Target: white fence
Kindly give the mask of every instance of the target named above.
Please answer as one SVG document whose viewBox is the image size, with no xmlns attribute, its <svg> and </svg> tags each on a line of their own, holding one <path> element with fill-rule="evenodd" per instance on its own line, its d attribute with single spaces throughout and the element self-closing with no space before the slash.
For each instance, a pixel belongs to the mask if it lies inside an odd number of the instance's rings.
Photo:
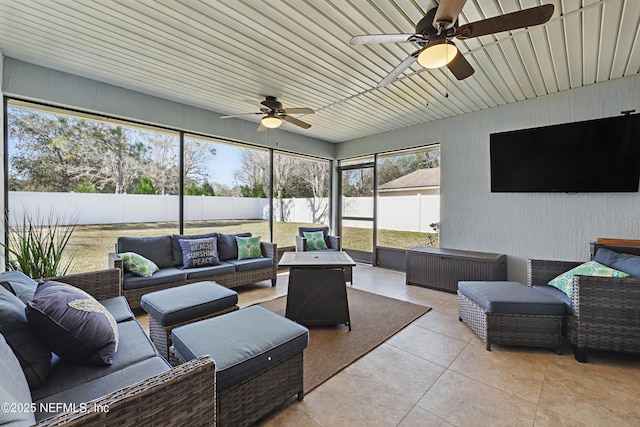
<svg viewBox="0 0 640 427">
<path fill-rule="evenodd" d="M 48 218 L 50 212 L 55 211 L 56 215 L 68 219 L 77 218 L 79 224 L 100 224 L 178 221 L 179 201 L 178 196 L 123 194 L 9 192 L 9 220 L 12 225 L 21 222 L 25 212 L 31 215 L 37 214 L 42 218 Z M 378 203 L 378 228 L 394 230 L 432 232 L 429 224 L 439 221 L 440 202 L 438 195 L 380 196 Z M 268 219 L 269 199 L 263 198 L 185 196 L 184 209 L 185 220 L 246 219 Z M 307 199 L 293 198 L 284 200 L 284 221 L 289 222 L 312 223 L 328 223 L 328 199 Z M 372 216 L 373 198 L 344 198 L 343 205 L 345 216 Z M 281 221 L 278 201 L 274 199 L 274 210 L 275 220 Z M 352 225 L 345 221 L 346 226 L 363 227 L 370 227 L 371 224 L 354 221 Z"/>
</svg>

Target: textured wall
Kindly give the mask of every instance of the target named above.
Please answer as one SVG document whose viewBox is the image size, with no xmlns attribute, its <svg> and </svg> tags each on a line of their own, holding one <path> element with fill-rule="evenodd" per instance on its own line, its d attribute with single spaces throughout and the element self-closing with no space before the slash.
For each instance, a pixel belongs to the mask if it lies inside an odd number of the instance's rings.
<svg viewBox="0 0 640 427">
<path fill-rule="evenodd" d="M 442 247 L 504 253 L 508 255 L 508 275 L 511 280 L 526 281 L 526 260 L 530 258 L 586 260 L 589 254 L 589 243 L 599 237 L 640 238 L 640 193 L 554 194 L 550 193 L 494 194 L 490 193 L 489 148 L 489 133 L 619 115 L 622 110 L 635 109 L 640 112 L 640 74 L 465 115 L 339 144 L 336 157 L 341 158 L 397 148 L 411 147 L 439 141 L 441 145 L 441 243 Z M 606 152 L 606 141 L 603 141 L 603 153 L 594 153 L 593 168 L 597 174 L 598 157 Z"/>
</svg>

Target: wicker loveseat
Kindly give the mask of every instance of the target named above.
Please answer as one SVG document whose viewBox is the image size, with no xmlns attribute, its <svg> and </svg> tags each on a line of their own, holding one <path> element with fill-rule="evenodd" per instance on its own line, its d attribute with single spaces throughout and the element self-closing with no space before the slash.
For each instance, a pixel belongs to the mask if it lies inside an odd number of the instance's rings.
<svg viewBox="0 0 640 427">
<path fill-rule="evenodd" d="M 29 387 L 24 372 L 31 368 L 25 364 L 24 353 L 17 353 L 10 344 L 16 345 L 16 331 L 5 327 L 6 335 L 0 335 L 0 400 L 5 405 L 0 413 L 0 425 L 31 425 L 35 420 L 39 426 L 59 425 L 90 426 L 120 425 L 124 426 L 163 425 L 181 426 L 214 425 L 216 409 L 215 386 L 215 363 L 208 355 L 173 368 L 158 354 L 122 297 L 120 297 L 120 272 L 114 269 L 58 277 L 54 280 L 72 285 L 91 294 L 103 304 L 116 320 L 120 338 L 112 365 L 94 366 L 79 365 L 54 356 L 51 360 L 51 367 L 44 383 Z M 8 304 L 24 303 L 13 295 L 3 294 L 2 299 L 5 311 Z M 2 316 L 0 322 L 8 322 L 8 316 Z M 0 287 L 0 292 L 11 292 L 7 289 Z"/>
<path fill-rule="evenodd" d="M 583 263 L 581 262 L 538 260 L 533 259 L 528 261 L 528 285 L 561 299 L 567 306 L 567 315 L 563 323 L 563 335 L 569 339 L 574 347 L 575 359 L 581 362 L 587 362 L 589 350 L 598 350 L 620 352 L 640 353 L 640 277 L 617 278 L 590 276 L 573 276 L 573 295 L 571 299 L 561 291 L 546 284 L 553 278 Z M 640 248 L 621 247 L 596 245 L 593 255 L 599 247 L 605 247 L 616 252 L 640 255 Z"/>
<path fill-rule="evenodd" d="M 277 244 L 261 241 L 262 258 L 239 260 L 235 237 L 249 237 L 252 233 L 227 234 L 214 232 L 200 235 L 166 235 L 154 237 L 119 237 L 116 244 L 116 253 L 109 253 L 109 268 L 119 268 L 122 273 L 122 293 L 132 308 L 139 308 L 142 295 L 152 292 L 191 283 L 208 280 L 232 288 L 265 280 L 271 280 L 272 286 L 276 286 L 277 272 Z M 219 256 L 221 263 L 213 266 L 192 268 L 183 268 L 183 256 L 179 242 L 182 239 L 198 239 L 216 237 Z M 134 252 L 154 262 L 161 269 L 150 277 L 141 277 L 126 271 L 122 258 L 118 254 L 125 252 Z"/>
</svg>

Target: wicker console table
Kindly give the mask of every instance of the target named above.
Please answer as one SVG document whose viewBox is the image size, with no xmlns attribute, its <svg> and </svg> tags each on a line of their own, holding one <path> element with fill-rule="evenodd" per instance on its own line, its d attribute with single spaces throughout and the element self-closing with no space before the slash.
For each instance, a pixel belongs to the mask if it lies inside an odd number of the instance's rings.
<svg viewBox="0 0 640 427">
<path fill-rule="evenodd" d="M 504 281 L 507 277 L 507 257 L 503 254 L 486 253 L 439 248 L 425 247 L 415 247 L 406 250 L 406 284 L 421 286 L 449 292 L 456 293 L 459 281 Z"/>
</svg>

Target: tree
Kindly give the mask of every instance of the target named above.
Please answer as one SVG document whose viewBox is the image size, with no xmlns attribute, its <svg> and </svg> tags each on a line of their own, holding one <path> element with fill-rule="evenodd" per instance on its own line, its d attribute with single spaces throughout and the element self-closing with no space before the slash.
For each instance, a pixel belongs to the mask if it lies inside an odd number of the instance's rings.
<svg viewBox="0 0 640 427">
<path fill-rule="evenodd" d="M 203 185 L 199 186 L 194 182 L 190 182 L 184 186 L 184 195 L 197 196 L 216 196 L 215 192 L 212 186 L 208 183 L 204 183 Z"/>
<path fill-rule="evenodd" d="M 135 194 L 157 194 L 157 191 L 153 184 L 152 180 L 146 176 L 142 176 L 135 185 Z"/>
</svg>

